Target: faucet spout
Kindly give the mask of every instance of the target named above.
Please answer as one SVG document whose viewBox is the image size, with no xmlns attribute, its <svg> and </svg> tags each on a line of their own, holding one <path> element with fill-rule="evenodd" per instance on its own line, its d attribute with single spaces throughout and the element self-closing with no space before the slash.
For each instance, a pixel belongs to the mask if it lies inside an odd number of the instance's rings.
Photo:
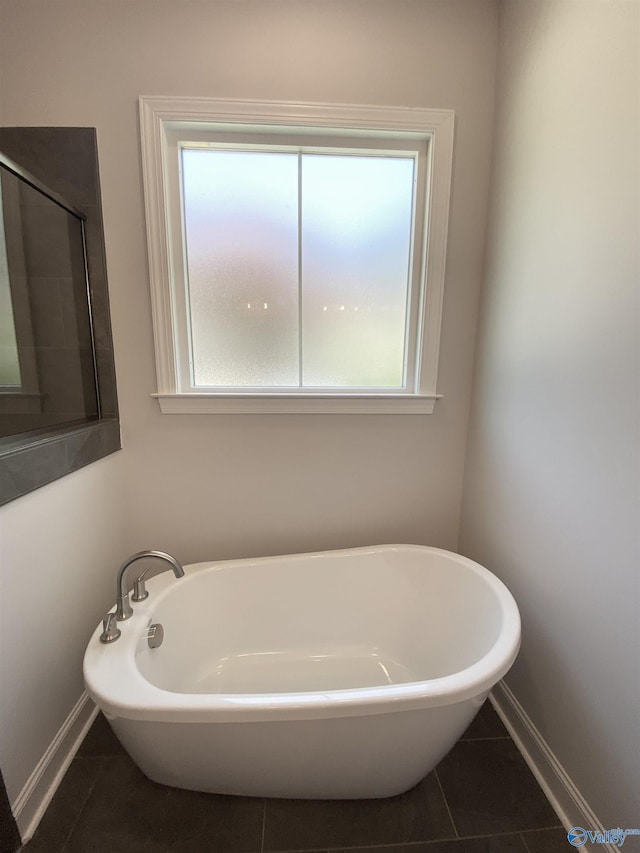
<svg viewBox="0 0 640 853">
<path fill-rule="evenodd" d="M 128 619 L 133 614 L 133 610 L 130 604 L 128 592 L 126 588 L 126 573 L 128 568 L 135 562 L 141 559 L 150 558 L 157 558 L 167 563 L 171 568 L 176 578 L 180 578 L 184 576 L 184 570 L 181 564 L 173 557 L 165 552 L 154 550 L 147 550 L 135 553 L 124 562 L 119 569 L 117 577 L 117 591 L 116 596 L 117 604 L 116 617 L 118 622 Z"/>
</svg>

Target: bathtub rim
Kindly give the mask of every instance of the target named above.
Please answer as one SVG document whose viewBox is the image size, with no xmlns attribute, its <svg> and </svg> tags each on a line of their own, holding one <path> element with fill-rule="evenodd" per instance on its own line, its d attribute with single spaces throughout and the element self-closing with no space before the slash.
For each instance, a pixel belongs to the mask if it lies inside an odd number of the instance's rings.
<svg viewBox="0 0 640 853">
<path fill-rule="evenodd" d="M 453 551 L 422 545 L 386 544 L 382 545 L 277 556 L 191 563 L 185 566 L 185 574 L 189 577 L 202 571 L 220 571 L 241 564 L 246 566 L 274 562 L 353 555 L 363 555 L 400 550 L 426 552 L 452 559 L 481 576 L 496 593 L 501 609 L 502 623 L 498 637 L 489 651 L 478 661 L 455 673 L 423 681 L 348 689 L 280 693 L 206 694 L 177 693 L 155 686 L 142 675 L 135 662 L 135 651 L 141 636 L 153 620 L 153 611 L 171 591 L 176 580 L 166 572 L 150 579 L 153 594 L 147 601 L 137 604 L 131 619 L 119 624 L 123 635 L 114 645 L 105 645 L 98 641 L 103 628 L 99 624 L 88 643 L 83 662 L 83 671 L 87 692 L 108 717 L 163 722 L 245 722 L 274 720 L 315 719 L 397 712 L 453 704 L 485 695 L 509 670 L 519 652 L 521 625 L 517 604 L 503 582 L 482 565 Z"/>
</svg>

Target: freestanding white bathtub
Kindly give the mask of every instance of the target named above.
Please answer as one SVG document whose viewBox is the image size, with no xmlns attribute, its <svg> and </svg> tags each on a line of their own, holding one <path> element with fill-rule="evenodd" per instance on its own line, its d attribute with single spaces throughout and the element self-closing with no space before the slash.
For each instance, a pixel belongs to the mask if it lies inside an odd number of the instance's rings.
<svg viewBox="0 0 640 853">
<path fill-rule="evenodd" d="M 149 599 L 134 606 L 134 616 L 119 625 L 123 635 L 109 646 L 99 642 L 100 626 L 90 640 L 83 664 L 88 693 L 103 711 L 126 749 L 148 778 L 167 785 L 226 794 L 304 798 L 368 798 L 395 795 L 412 787 L 439 762 L 471 722 L 491 688 L 512 666 L 521 640 L 518 608 L 504 584 L 480 565 L 453 553 L 429 547 L 398 545 L 187 566 L 181 580 L 166 572 L 148 581 Z M 164 625 L 164 642 L 159 648 L 150 649 L 146 636 L 152 622 Z"/>
</svg>

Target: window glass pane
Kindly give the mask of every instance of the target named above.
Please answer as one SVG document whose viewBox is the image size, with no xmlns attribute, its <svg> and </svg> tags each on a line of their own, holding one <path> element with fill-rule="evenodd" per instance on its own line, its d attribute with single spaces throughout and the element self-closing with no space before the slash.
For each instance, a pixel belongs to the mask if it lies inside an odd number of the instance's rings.
<svg viewBox="0 0 640 853">
<path fill-rule="evenodd" d="M 196 386 L 288 386 L 298 384 L 298 167 L 296 154 L 230 151 L 206 149 L 184 149 L 182 153 L 185 235 L 187 250 L 188 292 L 193 354 L 193 381 Z"/>
<path fill-rule="evenodd" d="M 414 159 L 401 157 L 302 155 L 302 276 L 303 284 L 302 317 L 303 385 L 308 386 L 393 388 L 402 386 L 404 379 L 405 332 L 413 201 Z"/>
</svg>

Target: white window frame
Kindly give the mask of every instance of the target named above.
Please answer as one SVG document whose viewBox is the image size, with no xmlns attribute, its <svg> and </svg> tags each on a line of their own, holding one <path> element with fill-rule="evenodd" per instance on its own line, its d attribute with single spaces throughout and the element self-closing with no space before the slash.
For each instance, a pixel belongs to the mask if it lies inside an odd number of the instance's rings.
<svg viewBox="0 0 640 853">
<path fill-rule="evenodd" d="M 151 293 L 158 389 L 156 396 L 163 413 L 381 413 L 432 414 L 437 398 L 436 385 L 443 296 L 453 150 L 454 114 L 451 110 L 242 101 L 200 98 L 166 98 L 140 97 L 141 145 Z M 252 389 L 186 390 L 180 376 L 184 376 L 184 310 L 172 270 L 179 263 L 172 248 L 171 198 L 177 181 L 176 130 L 193 130 L 196 122 L 202 130 L 277 129 L 287 133 L 369 136 L 374 139 L 389 138 L 389 147 L 394 149 L 394 139 L 416 140 L 426 145 L 427 187 L 421 258 L 413 258 L 419 269 L 420 292 L 409 294 L 414 304 L 410 321 L 414 325 L 415 355 L 409 370 L 412 385 L 399 391 L 380 389 L 311 391 L 299 388 L 270 390 Z"/>
</svg>

